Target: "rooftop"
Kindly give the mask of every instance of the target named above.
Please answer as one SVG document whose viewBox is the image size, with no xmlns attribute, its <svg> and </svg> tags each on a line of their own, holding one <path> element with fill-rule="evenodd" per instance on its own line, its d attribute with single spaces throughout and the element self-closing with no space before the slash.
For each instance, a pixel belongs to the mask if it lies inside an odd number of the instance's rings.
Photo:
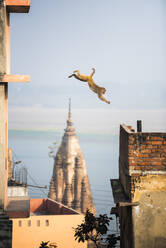
<svg viewBox="0 0 166 248">
<path fill-rule="evenodd" d="M 80 214 L 80 213 L 66 206 L 51 199 L 47 198 L 31 199 L 28 197 L 9 197 L 8 199 L 7 214 L 10 218 L 26 218 L 30 216 L 31 215 L 67 215 Z"/>
</svg>

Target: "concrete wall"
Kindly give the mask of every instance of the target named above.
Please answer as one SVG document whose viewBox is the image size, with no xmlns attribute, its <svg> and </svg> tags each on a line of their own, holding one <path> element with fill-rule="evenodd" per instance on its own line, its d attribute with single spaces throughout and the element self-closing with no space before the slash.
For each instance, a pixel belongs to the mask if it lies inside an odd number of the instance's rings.
<svg viewBox="0 0 166 248">
<path fill-rule="evenodd" d="M 129 197 L 132 202 L 139 202 L 139 206 L 133 206 L 120 208 L 121 239 L 121 247 L 130 247 L 127 243 L 128 237 L 131 235 L 134 248 L 161 248 L 166 247 L 166 133 L 136 133 L 129 128 L 123 125 L 120 130 L 120 149 L 119 168 L 120 180 L 125 192 Z M 125 223 L 131 223 L 131 225 L 123 224 Z"/>
<path fill-rule="evenodd" d="M 135 207 L 133 207 L 133 224 L 135 243 L 135 247 L 140 248 L 144 247 L 147 248 L 165 248 L 166 246 L 166 192 L 148 191 L 144 191 L 140 196 L 140 205 Z"/>
<path fill-rule="evenodd" d="M 7 13 L 6 14 L 6 9 L 4 5 L 4 1 L 0 1 L 0 207 L 2 210 L 5 208 L 7 201 L 7 166 L 8 150 L 7 152 L 8 146 L 8 94 L 7 92 L 8 88 L 7 83 L 1 83 L 2 75 L 2 74 L 10 72 L 9 71 L 9 57 L 8 40 L 7 38 L 9 34 L 9 17 Z"/>
<path fill-rule="evenodd" d="M 20 219 L 13 219 L 13 235 L 12 248 L 30 248 L 30 247 L 34 248 L 38 248 L 41 242 L 41 241 L 45 241 L 56 242 L 58 248 L 76 248 L 74 247 L 81 248 L 85 248 L 87 245 L 84 243 L 78 243 L 74 238 L 74 232 L 73 227 L 77 227 L 77 225 L 81 223 L 84 217 L 83 215 L 41 215 L 39 216 L 35 215 L 28 218 Z"/>
<path fill-rule="evenodd" d="M 28 196 L 28 188 L 25 186 L 8 186 L 8 197 L 19 197 L 23 196 L 21 197 Z"/>
<path fill-rule="evenodd" d="M 126 127 L 120 126 L 120 130 L 119 147 L 119 176 L 121 183 L 123 186 L 125 192 L 128 197 L 130 198 L 130 190 L 131 192 L 130 185 L 130 177 L 128 172 L 129 168 L 129 160 L 128 156 L 129 152 L 129 135 L 130 129 L 129 129 Z"/>
<path fill-rule="evenodd" d="M 9 219 L 5 214 L 1 214 L 0 217 L 0 247 L 3 248 L 11 248 L 12 246 L 12 221 L 10 220 Z"/>
</svg>

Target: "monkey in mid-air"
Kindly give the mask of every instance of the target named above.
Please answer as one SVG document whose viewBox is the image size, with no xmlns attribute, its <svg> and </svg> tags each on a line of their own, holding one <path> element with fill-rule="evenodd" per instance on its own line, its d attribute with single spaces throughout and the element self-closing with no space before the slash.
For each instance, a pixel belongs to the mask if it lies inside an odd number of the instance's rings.
<svg viewBox="0 0 166 248">
<path fill-rule="evenodd" d="M 68 78 L 74 77 L 79 80 L 85 82 L 87 82 L 90 89 L 98 95 L 99 99 L 109 104 L 110 104 L 110 101 L 106 100 L 104 96 L 102 95 L 105 94 L 106 90 L 104 87 L 101 87 L 97 85 L 96 84 L 93 79 L 94 78 L 92 78 L 95 72 L 95 70 L 96 69 L 92 68 L 92 73 L 88 76 L 80 74 L 80 71 L 79 70 L 75 70 Z"/>
</svg>

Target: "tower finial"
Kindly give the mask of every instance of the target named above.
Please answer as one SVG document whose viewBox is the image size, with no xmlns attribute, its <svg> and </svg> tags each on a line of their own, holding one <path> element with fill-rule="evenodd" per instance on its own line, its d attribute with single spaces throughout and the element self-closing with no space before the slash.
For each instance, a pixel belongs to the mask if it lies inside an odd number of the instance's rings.
<svg viewBox="0 0 166 248">
<path fill-rule="evenodd" d="M 69 98 L 69 102 L 68 113 L 67 126 L 65 130 L 66 132 L 65 131 L 66 136 L 68 134 L 72 135 L 71 134 L 75 135 L 74 134 L 75 129 L 74 129 L 72 120 L 71 111 L 71 98 Z"/>
<path fill-rule="evenodd" d="M 71 98 L 69 98 L 69 105 L 68 118 L 70 121 L 71 117 Z"/>
</svg>

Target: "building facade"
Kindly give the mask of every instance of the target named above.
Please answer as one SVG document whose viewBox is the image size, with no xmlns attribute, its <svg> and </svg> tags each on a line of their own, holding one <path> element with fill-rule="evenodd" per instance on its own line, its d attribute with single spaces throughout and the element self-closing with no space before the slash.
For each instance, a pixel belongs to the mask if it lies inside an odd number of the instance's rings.
<svg viewBox="0 0 166 248">
<path fill-rule="evenodd" d="M 111 180 L 115 204 L 117 204 L 120 223 L 121 247 L 124 248 L 162 248 L 166 247 L 166 133 L 146 133 L 141 130 L 134 131 L 131 126 L 121 125 L 120 128 L 120 138 L 119 161 L 119 179 Z"/>
<path fill-rule="evenodd" d="M 17 203 L 14 199 L 14 205 L 17 205 L 17 208 L 10 210 L 7 213 L 13 223 L 12 240 L 12 248 L 25 248 L 34 247 L 38 248 L 42 241 L 45 242 L 49 241 L 49 244 L 56 244 L 58 248 L 74 247 L 83 248 L 87 247 L 87 243 L 79 243 L 75 240 L 74 235 L 74 229 L 84 220 L 84 216 L 76 211 L 50 199 L 42 199 L 44 198 L 36 199 L 27 199 L 25 204 L 25 198 L 23 203 L 21 199 L 17 198 Z M 23 204 L 27 206 L 27 212 L 22 211 Z"/>
<path fill-rule="evenodd" d="M 84 156 L 81 150 L 78 139 L 75 133 L 75 130 L 73 126 L 71 115 L 71 108 L 69 103 L 69 110 L 67 124 L 63 138 L 60 146 L 54 159 L 54 165 L 52 178 L 50 182 L 49 197 L 50 198 L 62 203 L 80 212 L 85 213 L 87 209 L 88 209 L 95 214 L 96 212 L 92 197 L 86 166 Z"/>
</svg>

